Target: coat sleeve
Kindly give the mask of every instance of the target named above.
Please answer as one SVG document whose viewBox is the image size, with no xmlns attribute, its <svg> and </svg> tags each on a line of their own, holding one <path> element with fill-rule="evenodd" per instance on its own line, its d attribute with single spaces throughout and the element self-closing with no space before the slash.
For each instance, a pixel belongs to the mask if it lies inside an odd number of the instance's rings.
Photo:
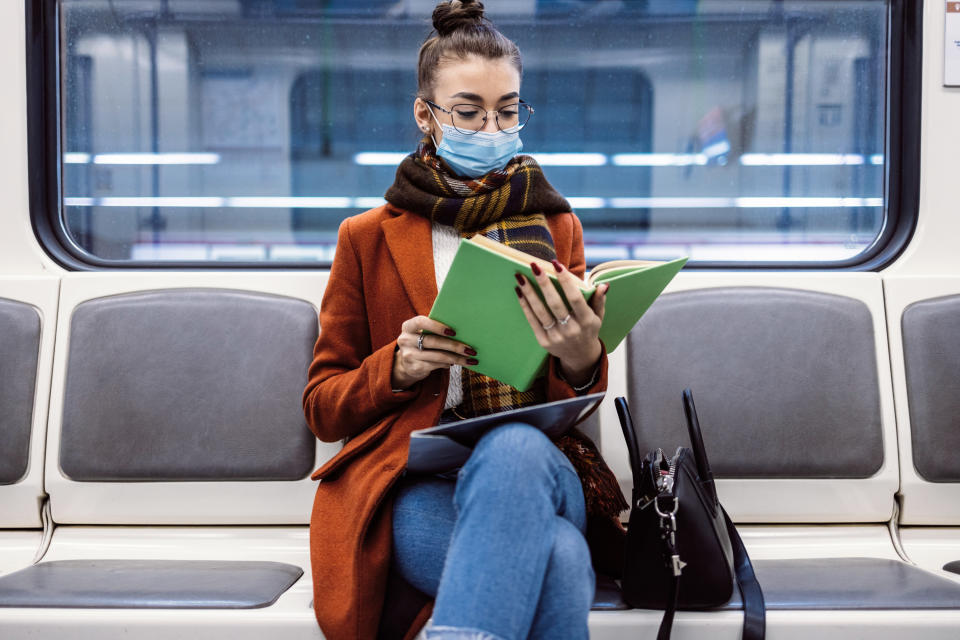
<svg viewBox="0 0 960 640">
<path fill-rule="evenodd" d="M 392 392 L 391 378 L 396 340 L 375 349 L 371 346 L 370 330 L 364 296 L 362 266 L 352 241 L 349 218 L 340 225 L 336 253 L 322 301 L 319 317 L 320 330 L 302 399 L 306 421 L 310 429 L 320 440 L 331 442 L 356 435 L 417 395 L 416 387 L 412 390 Z"/>
<path fill-rule="evenodd" d="M 571 213 L 569 217 L 572 223 L 571 240 L 568 268 L 577 277 L 583 278 L 586 267 L 581 223 L 575 215 Z M 579 395 L 559 374 L 559 360 L 551 356 L 549 360 L 547 379 L 547 401 L 553 401 L 575 397 Z M 608 358 L 604 347 L 598 365 L 599 369 L 595 383 L 581 394 L 587 394 L 600 392 L 606 390 L 607 384 Z"/>
</svg>

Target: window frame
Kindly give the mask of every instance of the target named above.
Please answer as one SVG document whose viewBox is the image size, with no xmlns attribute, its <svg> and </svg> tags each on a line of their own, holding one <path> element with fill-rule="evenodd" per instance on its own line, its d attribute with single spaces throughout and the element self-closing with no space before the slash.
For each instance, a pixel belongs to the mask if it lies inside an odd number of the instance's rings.
<svg viewBox="0 0 960 640">
<path fill-rule="evenodd" d="M 39 0 L 25 4 L 29 212 L 33 230 L 41 246 L 56 263 L 70 271 L 127 270 L 323 270 L 331 268 L 327 262 L 114 261 L 91 256 L 75 245 L 63 227 L 61 98 L 63 85 L 60 76 L 60 0 Z M 849 259 L 835 262 L 792 261 L 702 261 L 689 264 L 686 269 L 712 270 L 878 271 L 889 265 L 906 249 L 916 228 L 919 211 L 923 33 L 923 0 L 889 0 L 886 94 L 885 158 L 885 219 L 879 235 L 867 250 Z"/>
</svg>

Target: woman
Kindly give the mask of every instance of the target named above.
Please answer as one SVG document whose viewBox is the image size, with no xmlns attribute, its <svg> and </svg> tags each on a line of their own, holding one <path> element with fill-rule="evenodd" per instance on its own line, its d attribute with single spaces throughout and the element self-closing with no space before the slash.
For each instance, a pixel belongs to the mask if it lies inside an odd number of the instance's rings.
<svg viewBox="0 0 960 640">
<path fill-rule="evenodd" d="M 413 637 L 433 613 L 428 639 L 585 638 L 595 579 L 585 535 L 619 538 L 618 514 L 626 506 L 614 479 L 588 440 L 576 434 L 555 444 L 528 424 L 506 424 L 485 435 L 455 479 L 403 475 L 410 432 L 441 422 L 604 390 L 607 360 L 598 336 L 606 289 L 586 303 L 575 288 L 575 278 L 584 272 L 581 224 L 530 157 L 520 156 L 519 131 L 532 111 L 519 98 L 521 66 L 518 48 L 484 19 L 482 3 L 456 0 L 437 5 L 433 17 L 437 34 L 421 46 L 414 117 L 424 136 L 417 150 L 402 162 L 383 206 L 345 221 L 340 228 L 337 251 L 320 312 L 321 330 L 303 399 L 309 426 L 322 441 L 349 439 L 342 451 L 312 476 L 320 482 L 311 519 L 311 555 L 317 620 L 328 640 Z M 461 237 L 480 233 L 551 261 L 567 298 L 576 302 L 568 309 L 542 271 L 535 276 L 546 294 L 545 305 L 522 276 L 517 275 L 516 294 L 533 332 L 551 355 L 547 375 L 524 393 L 463 368 L 485 357 L 456 339 L 455 329 L 426 318 Z"/>
</svg>

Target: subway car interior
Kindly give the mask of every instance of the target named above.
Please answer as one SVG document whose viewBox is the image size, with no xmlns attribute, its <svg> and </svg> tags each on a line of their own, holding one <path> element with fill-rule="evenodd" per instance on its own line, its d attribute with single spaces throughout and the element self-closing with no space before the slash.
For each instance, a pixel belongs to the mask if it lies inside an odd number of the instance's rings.
<svg viewBox="0 0 960 640">
<path fill-rule="evenodd" d="M 308 526 L 317 485 L 309 475 L 343 447 L 318 441 L 306 426 L 301 400 L 342 220 L 380 205 L 401 161 L 421 139 L 413 118 L 418 48 L 429 32 L 434 0 L 5 0 L 0 3 L 0 140 L 0 392 L 0 638 L 324 638 L 313 613 Z M 765 593 L 768 638 L 960 639 L 960 3 L 953 0 L 487 0 L 486 13 L 523 51 L 522 98 L 536 109 L 521 139 L 581 220 L 587 267 L 609 260 L 690 258 L 688 264 L 609 358 L 609 384 L 602 406 L 585 424 L 630 499 L 632 474 L 613 399 L 630 399 L 643 447 L 673 449 L 685 439 L 681 390 L 692 387 L 722 502 L 739 528 Z M 588 628 L 597 640 L 654 637 L 663 611 L 629 608 L 611 581 L 598 591 Z M 674 638 L 739 639 L 744 615 L 737 597 L 719 609 L 677 612 Z"/>
</svg>

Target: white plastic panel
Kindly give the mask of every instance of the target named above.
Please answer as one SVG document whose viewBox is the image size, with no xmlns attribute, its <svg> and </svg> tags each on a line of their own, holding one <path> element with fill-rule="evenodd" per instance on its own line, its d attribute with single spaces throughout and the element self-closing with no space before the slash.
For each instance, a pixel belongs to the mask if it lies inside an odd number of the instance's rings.
<svg viewBox="0 0 960 640">
<path fill-rule="evenodd" d="M 751 558 L 756 560 L 843 557 L 864 557 L 900 560 L 892 542 L 886 525 L 743 525 L 737 527 Z"/>
<path fill-rule="evenodd" d="M 902 527 L 900 531 L 900 536 L 904 549 L 911 560 L 923 568 L 960 582 L 960 575 L 942 570 L 943 566 L 950 562 L 960 561 L 960 528 L 950 527 Z"/>
<path fill-rule="evenodd" d="M 906 525 L 960 525 L 960 483 L 931 483 L 919 476 L 913 464 L 909 406 L 904 359 L 901 319 L 905 309 L 914 302 L 951 295 L 960 294 L 960 277 L 892 276 L 884 278 L 884 286 L 888 318 L 889 339 L 901 464 L 901 490 L 903 501 L 899 522 Z M 958 381 L 944 381 L 955 387 Z"/>
<path fill-rule="evenodd" d="M 305 524 L 309 522 L 316 485 L 309 477 L 293 482 L 75 482 L 63 475 L 58 466 L 65 375 L 71 313 L 77 305 L 89 299 L 132 292 L 174 288 L 224 288 L 301 298 L 319 308 L 327 277 L 326 273 L 292 272 L 247 273 L 241 272 L 175 272 L 129 273 L 76 273 L 63 277 L 56 355 L 53 368 L 46 480 L 54 522 L 68 524 Z M 315 466 L 319 466 L 337 452 L 341 445 L 317 441 Z"/>
<path fill-rule="evenodd" d="M 213 638 L 322 638 L 312 610 L 312 585 L 309 560 L 309 533 L 307 527 L 85 527 L 61 526 L 55 530 L 50 548 L 42 560 L 95 559 L 247 560 L 284 562 L 302 567 L 304 575 L 271 606 L 259 609 L 237 610 L 126 610 L 100 609 L 0 609 L 0 624 L 4 637 L 71 638 L 83 639 L 123 637 L 150 638 L 194 637 Z"/>
<path fill-rule="evenodd" d="M 783 287 L 846 296 L 866 304 L 873 318 L 875 338 L 883 444 L 884 462 L 877 474 L 867 479 L 725 479 L 717 481 L 720 497 L 731 518 L 738 522 L 767 523 L 854 523 L 885 522 L 891 518 L 899 478 L 896 429 L 886 332 L 882 284 L 879 275 L 871 273 L 805 273 L 691 272 L 682 272 L 667 288 L 666 292 L 722 287 Z M 626 447 L 612 399 L 626 394 L 626 352 L 622 346 L 610 355 L 608 392 L 601 408 L 601 447 L 604 457 L 617 476 L 624 494 L 629 500 L 632 484 Z M 641 397 L 631 402 L 643 402 Z M 678 394 L 678 412 L 681 405 Z"/>
<path fill-rule="evenodd" d="M 277 527 L 140 527 L 118 526 L 104 527 L 60 526 L 55 529 L 50 546 L 42 561 L 95 559 L 190 560 L 247 560 L 283 562 L 300 566 L 306 573 L 290 590 L 306 587 L 310 592 L 309 547 L 309 532 L 307 526 Z"/>
<path fill-rule="evenodd" d="M 9 530 L 0 532 L 0 576 L 30 566 L 42 542 L 42 532 L 38 530 Z"/>
<path fill-rule="evenodd" d="M 139 640 L 167 640 L 174 637 L 201 637 L 207 640 L 280 640 L 323 639 L 311 609 L 296 611 L 281 607 L 279 603 L 265 609 L 224 611 L 103 610 L 0 609 L 0 623 L 7 637 L 41 640 L 108 640 L 135 637 Z M 770 611 L 766 617 L 766 637 L 770 640 L 901 640 L 908 637 L 929 640 L 956 640 L 960 621 L 960 610 L 938 611 Z M 619 612 L 590 612 L 590 640 L 622 640 L 626 638 L 654 638 L 663 612 L 650 610 L 631 610 Z M 739 640 L 742 632 L 742 614 L 734 611 L 717 612 L 677 612 L 671 638 L 675 640 Z"/>
<path fill-rule="evenodd" d="M 766 639 L 773 640 L 895 640 L 918 638 L 944 640 L 956 640 L 960 621 L 960 610 L 942 611 L 771 611 L 766 614 Z M 742 613 L 730 611 L 726 612 L 677 612 L 671 637 L 674 640 L 740 640 L 742 631 Z M 592 612 L 590 618 L 590 640 L 622 640 L 626 638 L 655 638 L 663 612 L 639 610 L 618 612 Z"/>
<path fill-rule="evenodd" d="M 0 297 L 25 303 L 34 307 L 40 315 L 41 324 L 40 343 L 34 400 L 28 467 L 25 475 L 19 482 L 8 485 L 0 485 L 0 528 L 37 528 L 42 526 L 40 515 L 44 493 L 43 476 L 44 451 L 48 401 L 50 390 L 50 373 L 52 365 L 57 314 L 59 277 L 26 277 L 8 276 L 0 278 Z"/>
</svg>

